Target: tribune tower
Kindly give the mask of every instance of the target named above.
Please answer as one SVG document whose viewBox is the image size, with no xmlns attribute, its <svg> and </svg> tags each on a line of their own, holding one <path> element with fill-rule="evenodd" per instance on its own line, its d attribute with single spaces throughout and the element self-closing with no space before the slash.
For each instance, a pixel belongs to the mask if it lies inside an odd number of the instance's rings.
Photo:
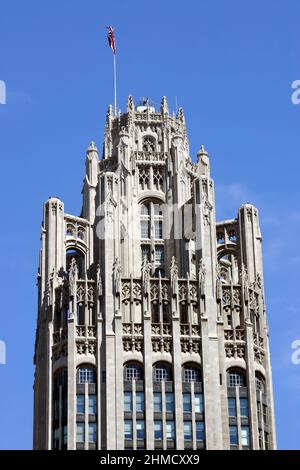
<svg viewBox="0 0 300 470">
<path fill-rule="evenodd" d="M 241 206 L 235 219 L 216 222 L 215 213 L 214 184 L 210 174 L 209 155 L 202 145 L 194 163 L 191 159 L 183 109 L 171 115 L 165 97 L 158 111 L 148 101 L 136 106 L 129 95 L 126 112 L 115 117 L 112 107 L 108 108 L 102 156 L 92 142 L 87 151 L 81 216 L 67 214 L 62 200 L 52 196 L 44 205 L 38 285 L 38 315 L 35 352 L 34 413 L 34 449 L 272 449 L 276 447 L 268 329 L 264 297 L 261 236 L 257 209 L 249 204 Z"/>
</svg>

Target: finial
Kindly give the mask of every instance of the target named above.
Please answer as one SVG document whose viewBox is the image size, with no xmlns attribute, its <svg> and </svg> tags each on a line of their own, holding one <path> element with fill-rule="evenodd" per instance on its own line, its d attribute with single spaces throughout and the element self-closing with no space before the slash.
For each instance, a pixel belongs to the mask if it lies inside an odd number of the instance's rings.
<svg viewBox="0 0 300 470">
<path fill-rule="evenodd" d="M 134 111 L 134 103 L 132 95 L 129 95 L 127 101 L 127 113 L 129 113 L 133 111 Z"/>
<path fill-rule="evenodd" d="M 161 113 L 164 114 L 168 114 L 169 112 L 169 110 L 166 96 L 163 96 L 161 104 Z"/>
<path fill-rule="evenodd" d="M 98 152 L 97 146 L 96 145 L 94 141 L 91 141 L 87 150 L 87 153 L 92 152 Z"/>
<path fill-rule="evenodd" d="M 177 116 L 180 122 L 181 121 L 184 125 L 185 121 L 184 112 L 182 107 L 180 107 L 178 111 L 178 115 Z"/>
<path fill-rule="evenodd" d="M 208 157 L 208 153 L 207 150 L 206 150 L 204 145 L 202 144 L 199 151 L 198 150 L 197 156 L 207 155 Z"/>
</svg>

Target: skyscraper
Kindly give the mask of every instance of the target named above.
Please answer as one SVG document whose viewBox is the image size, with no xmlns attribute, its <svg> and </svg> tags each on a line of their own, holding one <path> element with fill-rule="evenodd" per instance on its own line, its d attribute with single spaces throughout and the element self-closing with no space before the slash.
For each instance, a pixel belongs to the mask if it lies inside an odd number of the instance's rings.
<svg viewBox="0 0 300 470">
<path fill-rule="evenodd" d="M 210 174 L 210 162 L 208 152 L 201 146 L 195 163 L 191 160 L 183 109 L 176 115 L 170 113 L 165 97 L 158 111 L 147 100 L 136 106 L 129 95 L 126 113 L 116 116 L 110 106 L 107 115 L 102 158 L 93 142 L 87 151 L 81 216 L 66 214 L 63 201 L 53 196 L 44 205 L 38 285 L 38 315 L 35 354 L 34 413 L 34 449 L 272 449 L 276 446 L 268 329 L 264 297 L 261 236 L 257 209 L 248 203 L 240 207 L 234 219 L 216 222 L 215 213 L 214 184 Z"/>
</svg>

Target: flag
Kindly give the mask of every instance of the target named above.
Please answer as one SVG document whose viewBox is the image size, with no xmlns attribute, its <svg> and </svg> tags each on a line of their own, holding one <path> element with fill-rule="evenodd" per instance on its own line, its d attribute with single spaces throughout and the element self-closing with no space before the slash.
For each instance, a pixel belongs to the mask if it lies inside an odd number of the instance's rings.
<svg viewBox="0 0 300 470">
<path fill-rule="evenodd" d="M 108 32 L 107 36 L 109 45 L 109 46 L 113 51 L 115 55 L 116 53 L 116 48 L 115 41 L 114 30 L 112 26 L 107 26 Z"/>
</svg>

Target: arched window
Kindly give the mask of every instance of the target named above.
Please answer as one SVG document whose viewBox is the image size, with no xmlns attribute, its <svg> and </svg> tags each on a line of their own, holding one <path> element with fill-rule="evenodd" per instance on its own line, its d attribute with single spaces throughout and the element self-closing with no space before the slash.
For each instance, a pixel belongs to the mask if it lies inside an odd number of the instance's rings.
<svg viewBox="0 0 300 470">
<path fill-rule="evenodd" d="M 182 372 L 183 376 L 183 382 L 201 382 L 201 371 L 199 367 L 192 365 L 185 365 L 183 368 Z"/>
<path fill-rule="evenodd" d="M 227 372 L 227 386 L 230 387 L 245 387 L 246 385 L 246 377 L 244 371 L 240 369 L 238 369 L 232 368 L 234 369 L 229 369 Z"/>
<path fill-rule="evenodd" d="M 77 383 L 80 384 L 86 384 L 84 383 L 95 384 L 96 382 L 96 373 L 93 367 L 87 366 L 82 366 L 78 368 L 77 375 Z"/>
<path fill-rule="evenodd" d="M 77 267 L 78 280 L 79 279 L 84 279 L 85 267 L 85 257 L 83 253 L 81 251 L 74 248 L 69 248 L 66 252 L 66 264 L 67 272 L 69 272 L 72 260 L 73 259 L 75 259 Z"/>
<path fill-rule="evenodd" d="M 153 200 L 142 203 L 140 207 L 140 223 L 141 245 L 141 256 L 142 262 L 146 256 L 146 258 L 152 265 L 154 275 L 164 277 L 165 273 L 164 267 L 165 263 L 164 237 L 163 228 L 163 204 Z"/>
<path fill-rule="evenodd" d="M 153 381 L 156 382 L 168 381 L 172 381 L 172 372 L 171 367 L 167 365 L 162 363 L 157 363 L 153 368 Z"/>
<path fill-rule="evenodd" d="M 127 381 L 131 381 L 133 380 L 138 381 L 143 380 L 143 375 L 142 368 L 139 364 L 135 363 L 129 363 L 124 366 L 124 380 Z"/>
</svg>

